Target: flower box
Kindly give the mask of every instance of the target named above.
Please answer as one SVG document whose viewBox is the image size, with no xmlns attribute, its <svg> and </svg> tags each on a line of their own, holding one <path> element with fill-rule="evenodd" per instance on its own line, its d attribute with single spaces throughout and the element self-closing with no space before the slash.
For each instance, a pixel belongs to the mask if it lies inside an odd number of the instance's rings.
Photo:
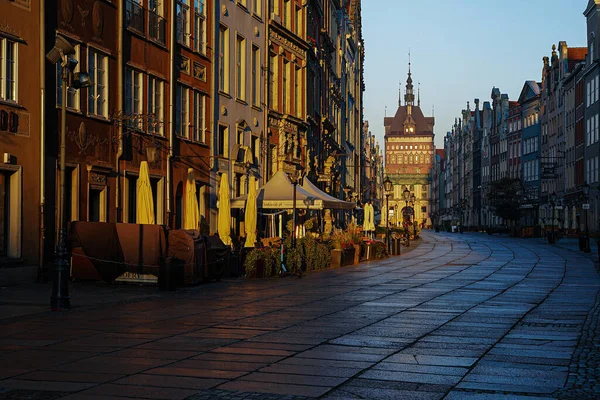
<svg viewBox="0 0 600 400">
<path fill-rule="evenodd" d="M 340 250 L 341 249 L 335 249 L 331 251 L 331 260 L 330 267 L 341 267 L 351 265 L 354 263 L 355 252 L 355 248 L 353 246 L 352 248 Z"/>
</svg>

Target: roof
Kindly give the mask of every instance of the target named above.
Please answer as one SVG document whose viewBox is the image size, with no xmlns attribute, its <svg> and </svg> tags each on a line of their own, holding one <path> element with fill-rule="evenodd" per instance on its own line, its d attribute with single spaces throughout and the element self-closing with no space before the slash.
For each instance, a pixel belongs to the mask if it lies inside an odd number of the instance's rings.
<svg viewBox="0 0 600 400">
<path fill-rule="evenodd" d="M 444 158 L 445 154 L 443 149 L 436 149 L 436 155 L 437 155 L 442 159 Z"/>
<path fill-rule="evenodd" d="M 587 47 L 569 47 L 568 50 L 567 56 L 570 61 L 572 60 L 581 61 L 585 60 L 586 54 L 587 56 L 588 51 Z"/>
<path fill-rule="evenodd" d="M 416 126 L 416 134 L 421 136 L 425 135 L 429 136 L 433 136 L 433 129 L 435 118 L 433 117 L 425 117 L 420 107 L 418 106 L 412 106 L 412 114 L 411 114 Z M 407 106 L 399 106 L 394 117 L 388 117 L 384 119 L 385 128 L 390 127 L 389 131 L 386 128 L 386 135 L 404 135 L 404 125 L 407 115 Z"/>
</svg>

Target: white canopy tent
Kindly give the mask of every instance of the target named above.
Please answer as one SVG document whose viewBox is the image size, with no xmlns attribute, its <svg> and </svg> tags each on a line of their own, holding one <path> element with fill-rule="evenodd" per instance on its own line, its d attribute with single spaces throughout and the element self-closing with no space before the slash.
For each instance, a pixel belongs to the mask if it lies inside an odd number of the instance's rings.
<svg viewBox="0 0 600 400">
<path fill-rule="evenodd" d="M 257 207 L 260 209 L 293 209 L 293 193 L 294 187 L 284 171 L 278 171 L 267 183 L 258 190 L 257 197 Z M 321 191 L 315 186 L 308 179 L 304 179 L 304 186 L 296 186 L 296 208 L 301 209 L 309 209 L 320 210 L 328 208 L 339 209 L 353 209 L 356 203 L 347 202 L 337 199 Z M 243 209 L 248 196 L 244 195 L 232 200 L 231 203 L 231 208 Z"/>
</svg>

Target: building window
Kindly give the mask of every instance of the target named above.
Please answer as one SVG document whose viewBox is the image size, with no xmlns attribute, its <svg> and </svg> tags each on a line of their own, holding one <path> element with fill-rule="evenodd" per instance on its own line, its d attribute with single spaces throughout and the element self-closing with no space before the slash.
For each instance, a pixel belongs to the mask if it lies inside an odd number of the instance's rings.
<svg viewBox="0 0 600 400">
<path fill-rule="evenodd" d="M 92 86 L 88 88 L 88 114 L 99 116 L 106 118 L 108 117 L 108 61 L 108 57 L 88 48 L 88 72 L 92 81 Z"/>
<path fill-rule="evenodd" d="M 292 13 L 291 6 L 291 0 L 284 0 L 283 3 L 283 9 L 282 22 L 285 27 L 291 30 L 291 17 L 292 19 L 291 11 Z"/>
<path fill-rule="evenodd" d="M 296 33 L 298 37 L 303 38 L 303 27 L 302 8 L 300 7 L 296 7 Z"/>
<path fill-rule="evenodd" d="M 17 102 L 18 82 L 18 43 L 0 37 L 0 99 Z"/>
<path fill-rule="evenodd" d="M 228 130 L 227 126 L 221 125 L 219 125 L 218 138 L 218 151 L 217 156 L 219 156 L 227 158 L 228 156 Z"/>
<path fill-rule="evenodd" d="M 142 73 L 126 67 L 125 80 L 125 114 L 129 117 L 128 122 L 128 126 L 138 129 L 143 129 L 143 120 L 141 116 L 143 113 L 143 94 Z"/>
<path fill-rule="evenodd" d="M 164 18 L 162 1 L 156 0 L 149 0 L 148 5 L 148 32 L 149 38 L 165 46 L 165 39 L 166 23 Z"/>
<path fill-rule="evenodd" d="M 238 0 L 238 4 L 244 7 L 245 8 L 247 8 L 247 0 Z"/>
<path fill-rule="evenodd" d="M 289 93 L 289 77 L 290 61 L 284 60 L 283 70 L 282 85 L 282 113 L 289 113 L 289 97 L 288 99 Z"/>
<path fill-rule="evenodd" d="M 144 10 L 139 0 L 126 0 L 126 26 L 130 29 L 132 29 L 140 33 L 144 34 Z"/>
<path fill-rule="evenodd" d="M 193 130 L 193 140 L 199 142 L 205 143 L 205 100 L 206 96 L 198 91 L 194 91 L 194 114 L 193 119 L 194 123 Z"/>
<path fill-rule="evenodd" d="M 204 54 L 206 50 L 206 18 L 204 0 L 194 0 L 194 50 Z"/>
<path fill-rule="evenodd" d="M 295 70 L 294 91 L 295 91 L 294 95 L 295 105 L 295 115 L 300 118 L 302 118 L 302 70 L 300 67 L 296 67 Z"/>
<path fill-rule="evenodd" d="M 253 11 L 256 16 L 261 17 L 262 15 L 262 0 L 253 0 Z"/>
<path fill-rule="evenodd" d="M 260 152 L 259 154 L 260 148 L 260 137 L 258 136 L 251 136 L 251 148 L 253 160 L 253 164 L 258 165 L 258 161 L 260 157 Z"/>
<path fill-rule="evenodd" d="M 148 112 L 151 116 L 148 122 L 148 133 L 153 134 L 162 135 L 164 134 L 163 127 L 163 123 L 164 119 L 163 114 L 164 85 L 163 81 L 149 75 L 148 80 Z"/>
<path fill-rule="evenodd" d="M 244 38 L 238 35 L 236 39 L 236 47 L 235 51 L 236 55 L 236 95 L 238 99 L 245 101 L 246 97 L 245 93 L 246 83 L 246 53 L 245 46 L 246 42 Z"/>
<path fill-rule="evenodd" d="M 190 0 L 178 0 L 176 4 L 176 31 L 178 44 L 179 43 L 186 46 L 190 46 L 190 35 L 191 37 L 190 28 L 189 1 Z"/>
<path fill-rule="evenodd" d="M 189 88 L 180 84 L 177 84 L 176 91 L 176 97 L 175 124 L 176 134 L 180 136 L 185 138 L 189 138 Z"/>
<path fill-rule="evenodd" d="M 276 109 L 278 104 L 277 97 L 277 87 L 276 83 L 277 69 L 277 56 L 271 52 L 269 55 L 269 70 L 268 75 L 269 73 L 268 90 L 268 100 L 269 108 Z"/>
<path fill-rule="evenodd" d="M 269 0 L 269 9 L 268 11 L 276 15 L 279 15 L 279 0 Z"/>
<path fill-rule="evenodd" d="M 220 34 L 219 39 L 219 90 L 228 94 L 229 88 L 228 76 L 229 72 L 228 39 L 229 33 L 227 28 L 221 25 L 219 30 Z"/>
<path fill-rule="evenodd" d="M 251 82 L 251 97 L 252 105 L 260 108 L 260 51 L 258 47 L 252 44 L 251 65 L 251 75 L 252 73 Z"/>
<path fill-rule="evenodd" d="M 80 95 L 79 91 L 71 87 L 67 88 L 67 108 L 79 111 L 80 109 Z M 62 106 L 62 66 L 60 62 L 55 65 L 57 65 L 57 106 Z M 75 53 L 67 57 L 71 60 L 72 59 L 78 61 L 76 66 L 73 71 L 74 73 L 79 72 L 80 46 L 76 45 L 75 47 L 74 45 Z"/>
</svg>

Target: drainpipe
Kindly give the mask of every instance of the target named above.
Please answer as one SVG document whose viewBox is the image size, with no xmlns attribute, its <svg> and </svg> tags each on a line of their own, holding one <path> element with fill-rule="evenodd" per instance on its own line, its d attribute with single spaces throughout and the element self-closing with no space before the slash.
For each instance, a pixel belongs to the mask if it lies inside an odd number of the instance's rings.
<svg viewBox="0 0 600 400">
<path fill-rule="evenodd" d="M 45 227 L 44 223 L 45 191 L 45 64 L 46 60 L 45 55 L 45 2 L 41 0 L 39 15 L 39 48 L 40 54 L 39 58 L 40 62 L 40 148 L 40 200 L 39 211 L 40 215 L 39 232 L 39 254 L 38 281 L 42 282 L 45 280 L 44 273 L 44 249 Z"/>
<path fill-rule="evenodd" d="M 209 188 L 210 194 L 210 198 L 208 206 L 209 228 L 211 232 L 217 231 L 217 223 L 212 217 L 218 215 L 212 207 L 213 191 L 216 198 L 218 189 L 216 184 L 217 180 L 217 173 L 215 170 L 215 163 L 218 163 L 217 159 L 212 157 L 215 148 L 218 131 L 218 119 L 215 114 L 216 110 L 216 100 L 219 96 L 216 86 L 216 76 L 215 72 L 216 56 L 218 49 L 216 48 L 217 38 L 216 40 L 217 34 L 216 29 L 217 25 L 216 21 L 219 14 L 218 7 L 218 2 L 215 1 L 211 3 L 215 8 L 214 12 L 208 12 L 212 15 L 211 24 L 211 28 L 212 32 L 211 37 L 211 58 L 212 77 L 210 85 L 210 91 L 211 95 L 210 102 L 210 116 L 212 123 L 208 126 L 211 126 L 212 133 L 210 141 L 213 144 L 210 146 L 208 166 L 209 164 L 209 182 L 214 175 L 215 188 Z"/>
<path fill-rule="evenodd" d="M 170 70 L 169 103 L 169 152 L 167 158 L 167 168 L 166 183 L 167 189 L 166 193 L 167 213 L 167 219 L 166 224 L 170 226 L 171 218 L 171 198 L 172 186 L 171 182 L 172 178 L 171 173 L 174 142 L 174 109 L 175 87 L 176 86 L 174 65 L 175 61 L 175 18 L 169 18 L 170 24 L 170 38 L 169 65 Z M 171 16 L 175 16 L 176 1 L 172 0 L 171 3 Z"/>
<path fill-rule="evenodd" d="M 262 186 L 271 178 L 267 175 L 269 170 L 270 147 L 269 140 L 269 126 L 268 122 L 269 102 L 269 90 L 268 92 L 270 65 L 270 48 L 269 29 L 270 13 L 271 11 L 268 4 L 265 4 L 266 12 L 264 26 L 265 24 L 265 41 L 263 55 L 264 53 L 264 63 L 265 67 L 263 68 L 264 84 L 264 94 L 263 98 L 264 102 L 264 132 L 265 150 L 264 157 L 265 157 L 262 177 L 263 177 Z"/>
<path fill-rule="evenodd" d="M 117 9 L 119 10 L 118 17 L 118 41 L 117 60 L 118 64 L 117 73 L 117 110 L 122 110 L 123 104 L 123 32 L 123 0 L 118 0 Z M 122 222 L 122 212 L 120 186 L 120 160 L 123 154 L 123 146 L 122 133 L 123 135 L 122 121 L 118 122 L 117 130 L 118 148 L 115 162 L 116 172 L 115 207 L 116 211 L 115 222 Z"/>
</svg>

